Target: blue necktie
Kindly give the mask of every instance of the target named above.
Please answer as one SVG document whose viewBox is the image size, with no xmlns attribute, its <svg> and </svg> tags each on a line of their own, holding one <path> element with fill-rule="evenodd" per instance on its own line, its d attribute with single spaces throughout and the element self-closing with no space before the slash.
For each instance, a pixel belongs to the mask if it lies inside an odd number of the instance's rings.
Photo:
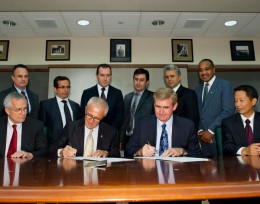
<svg viewBox="0 0 260 204">
<path fill-rule="evenodd" d="M 166 128 L 166 124 L 163 124 L 162 127 L 162 131 L 160 140 L 160 144 L 159 155 L 161 155 L 164 151 L 168 149 L 168 134 Z"/>
<path fill-rule="evenodd" d="M 204 107 L 207 96 L 208 92 L 208 89 L 209 83 L 207 83 L 204 85 L 204 89 L 203 98 L 202 107 Z"/>
</svg>

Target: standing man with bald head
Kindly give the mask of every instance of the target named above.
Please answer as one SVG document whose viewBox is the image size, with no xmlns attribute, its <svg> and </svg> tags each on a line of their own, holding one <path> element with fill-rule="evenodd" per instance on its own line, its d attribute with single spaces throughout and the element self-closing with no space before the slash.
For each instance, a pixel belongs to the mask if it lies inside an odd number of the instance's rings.
<svg viewBox="0 0 260 204">
<path fill-rule="evenodd" d="M 22 64 L 18 64 L 13 67 L 12 75 L 11 77 L 13 81 L 13 86 L 7 89 L 0 92 L 0 117 L 6 115 L 3 104 L 4 98 L 10 93 L 15 91 L 19 93 L 24 95 L 27 100 L 28 104 L 28 111 L 27 116 L 37 119 L 39 106 L 39 99 L 38 95 L 31 91 L 28 87 L 29 77 L 28 67 Z"/>
</svg>

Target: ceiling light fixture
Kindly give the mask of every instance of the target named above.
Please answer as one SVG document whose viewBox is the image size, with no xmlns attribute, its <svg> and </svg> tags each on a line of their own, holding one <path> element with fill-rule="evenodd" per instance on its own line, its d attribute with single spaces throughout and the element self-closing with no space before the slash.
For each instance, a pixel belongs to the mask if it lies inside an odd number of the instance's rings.
<svg viewBox="0 0 260 204">
<path fill-rule="evenodd" d="M 237 24 L 237 21 L 233 20 L 229 21 L 227 21 L 223 24 L 226 26 L 230 26 L 228 27 L 233 26 Z"/>
<path fill-rule="evenodd" d="M 152 20 L 152 25 L 156 26 L 160 26 L 164 25 L 165 22 L 162 20 L 154 20 L 153 22 Z"/>
<path fill-rule="evenodd" d="M 86 20 L 81 20 L 77 21 L 77 24 L 81 26 L 86 26 L 90 24 L 90 22 Z"/>
<path fill-rule="evenodd" d="M 9 20 L 5 20 L 1 22 L 6 26 L 8 26 L 12 27 L 16 25 L 17 24 L 13 21 Z"/>
</svg>

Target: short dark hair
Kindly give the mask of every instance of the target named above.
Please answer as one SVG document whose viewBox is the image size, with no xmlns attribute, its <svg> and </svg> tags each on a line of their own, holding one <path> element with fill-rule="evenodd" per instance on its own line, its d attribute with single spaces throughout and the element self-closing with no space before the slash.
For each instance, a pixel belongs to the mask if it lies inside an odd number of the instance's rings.
<svg viewBox="0 0 260 204">
<path fill-rule="evenodd" d="M 112 70 L 110 65 L 104 63 L 99 65 L 98 66 L 96 71 L 96 75 L 98 75 L 99 71 L 99 68 L 103 67 L 104 68 L 109 68 L 111 73 L 112 73 Z"/>
<path fill-rule="evenodd" d="M 149 71 L 145 70 L 147 69 L 141 68 L 139 68 L 134 71 L 133 79 L 135 75 L 144 74 L 145 74 L 147 82 L 148 80 L 149 82 Z"/>
<path fill-rule="evenodd" d="M 209 65 L 213 68 L 214 68 L 214 64 L 212 60 L 210 59 L 209 59 L 205 58 L 207 59 L 203 59 L 198 63 L 200 64 L 202 62 L 207 62 L 211 64 Z"/>
<path fill-rule="evenodd" d="M 23 68 L 27 70 L 29 73 L 28 67 L 26 65 L 22 64 L 17 64 L 16 66 L 15 64 L 12 70 L 12 75 L 14 75 L 15 70 L 18 68 Z"/>
<path fill-rule="evenodd" d="M 59 86 L 58 82 L 61 81 L 68 80 L 70 84 L 70 79 L 68 77 L 64 76 L 59 76 L 55 77 L 55 79 L 53 81 L 53 86 L 56 88 L 60 87 Z"/>
<path fill-rule="evenodd" d="M 235 92 L 238 91 L 242 91 L 246 92 L 247 97 L 248 97 L 252 100 L 254 98 L 258 99 L 258 93 L 257 91 L 253 86 L 249 85 L 239 85 L 241 86 L 237 86 L 234 90 Z"/>
</svg>

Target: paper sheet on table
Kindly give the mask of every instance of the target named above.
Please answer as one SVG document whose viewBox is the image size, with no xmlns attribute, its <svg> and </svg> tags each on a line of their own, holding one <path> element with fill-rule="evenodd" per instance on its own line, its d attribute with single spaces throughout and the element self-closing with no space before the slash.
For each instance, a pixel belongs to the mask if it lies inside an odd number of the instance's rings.
<svg viewBox="0 0 260 204">
<path fill-rule="evenodd" d="M 78 160 L 82 160 L 97 161 L 102 161 L 106 160 L 109 163 L 118 162 L 122 162 L 133 161 L 134 159 L 119 158 L 105 157 L 107 158 L 99 157 L 101 158 L 97 157 L 76 157 L 72 159 Z"/>
<path fill-rule="evenodd" d="M 169 161 L 184 162 L 192 162 L 205 161 L 209 161 L 209 159 L 203 158 L 187 157 L 165 157 L 155 156 L 153 157 L 135 157 L 138 158 L 150 159 L 155 160 L 165 160 Z"/>
</svg>

